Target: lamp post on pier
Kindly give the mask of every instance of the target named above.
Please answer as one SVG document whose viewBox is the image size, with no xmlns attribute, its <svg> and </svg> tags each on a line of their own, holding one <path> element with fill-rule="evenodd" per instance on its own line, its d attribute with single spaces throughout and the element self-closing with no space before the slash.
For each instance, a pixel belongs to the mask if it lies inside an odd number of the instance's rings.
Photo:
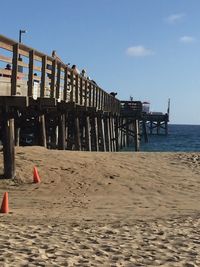
<svg viewBox="0 0 200 267">
<path fill-rule="evenodd" d="M 20 28 L 19 33 L 19 43 L 22 43 L 22 34 L 24 34 L 28 32 L 25 30 L 21 30 Z M 21 73 L 23 72 L 23 67 L 22 66 L 18 66 L 18 72 L 22 72 Z M 22 61 L 22 58 L 20 54 L 19 55 L 18 60 L 21 61 Z"/>
<path fill-rule="evenodd" d="M 25 30 L 21 30 L 20 28 L 19 33 L 19 43 L 22 43 L 22 34 L 24 34 L 28 32 Z"/>
</svg>

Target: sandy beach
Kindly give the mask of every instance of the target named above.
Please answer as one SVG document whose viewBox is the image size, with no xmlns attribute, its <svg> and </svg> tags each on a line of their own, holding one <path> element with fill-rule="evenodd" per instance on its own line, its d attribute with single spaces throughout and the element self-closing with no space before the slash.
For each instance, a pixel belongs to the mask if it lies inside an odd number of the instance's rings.
<svg viewBox="0 0 200 267">
<path fill-rule="evenodd" d="M 49 150 L 39 147 L 21 147 L 16 149 L 16 157 L 17 175 L 15 180 L 1 180 L 0 193 L 1 198 L 6 190 L 9 195 L 10 214 L 0 214 L 0 266 L 122 266 L 128 267 L 139 266 L 180 266 L 187 267 L 200 266 L 200 153 L 149 153 L 145 152 L 133 153 L 97 153 Z M 33 166 L 37 167 L 41 180 L 40 184 L 33 184 Z M 0 168 L 2 174 L 2 153 Z"/>
</svg>

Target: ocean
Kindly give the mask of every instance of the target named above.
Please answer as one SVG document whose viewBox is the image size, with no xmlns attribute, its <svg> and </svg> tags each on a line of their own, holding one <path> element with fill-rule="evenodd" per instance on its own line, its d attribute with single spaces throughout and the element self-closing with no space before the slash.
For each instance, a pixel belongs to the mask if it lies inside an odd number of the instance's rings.
<svg viewBox="0 0 200 267">
<path fill-rule="evenodd" d="M 169 125 L 169 133 L 167 136 L 163 135 L 157 136 L 159 135 L 154 135 L 150 136 L 149 134 L 149 143 L 144 143 L 143 139 L 140 146 L 140 151 L 151 151 L 164 152 L 162 151 L 169 152 L 200 152 L 200 125 Z M 130 147 L 128 150 L 130 151 Z"/>
</svg>

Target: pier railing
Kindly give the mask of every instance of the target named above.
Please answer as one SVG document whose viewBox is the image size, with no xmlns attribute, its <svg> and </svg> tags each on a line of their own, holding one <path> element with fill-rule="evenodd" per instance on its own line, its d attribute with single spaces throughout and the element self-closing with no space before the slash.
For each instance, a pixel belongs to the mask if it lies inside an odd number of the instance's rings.
<svg viewBox="0 0 200 267">
<path fill-rule="evenodd" d="M 73 103 L 77 105 L 88 107 L 92 107 L 100 111 L 116 113 L 120 113 L 120 101 L 102 89 L 93 81 L 78 74 L 66 64 L 56 57 L 49 56 L 25 45 L 12 40 L 0 34 L 0 96 L 20 96 L 29 97 L 34 99 L 43 98 L 55 99 L 56 102 Z M 11 65 L 6 68 L 7 64 Z"/>
</svg>

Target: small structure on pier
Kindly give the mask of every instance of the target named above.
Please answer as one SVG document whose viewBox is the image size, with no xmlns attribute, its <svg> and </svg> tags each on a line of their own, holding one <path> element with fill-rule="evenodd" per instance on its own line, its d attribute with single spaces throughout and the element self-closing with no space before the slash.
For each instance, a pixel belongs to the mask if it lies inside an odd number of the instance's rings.
<svg viewBox="0 0 200 267">
<path fill-rule="evenodd" d="M 148 102 L 144 102 L 143 105 L 143 112 L 142 117 L 143 121 L 145 121 L 148 131 L 148 132 L 150 135 L 155 134 L 159 135 L 163 134 L 167 135 L 168 133 L 169 111 L 170 113 L 170 100 L 169 98 L 168 103 L 167 113 L 157 112 L 150 112 L 150 105 Z"/>
</svg>

